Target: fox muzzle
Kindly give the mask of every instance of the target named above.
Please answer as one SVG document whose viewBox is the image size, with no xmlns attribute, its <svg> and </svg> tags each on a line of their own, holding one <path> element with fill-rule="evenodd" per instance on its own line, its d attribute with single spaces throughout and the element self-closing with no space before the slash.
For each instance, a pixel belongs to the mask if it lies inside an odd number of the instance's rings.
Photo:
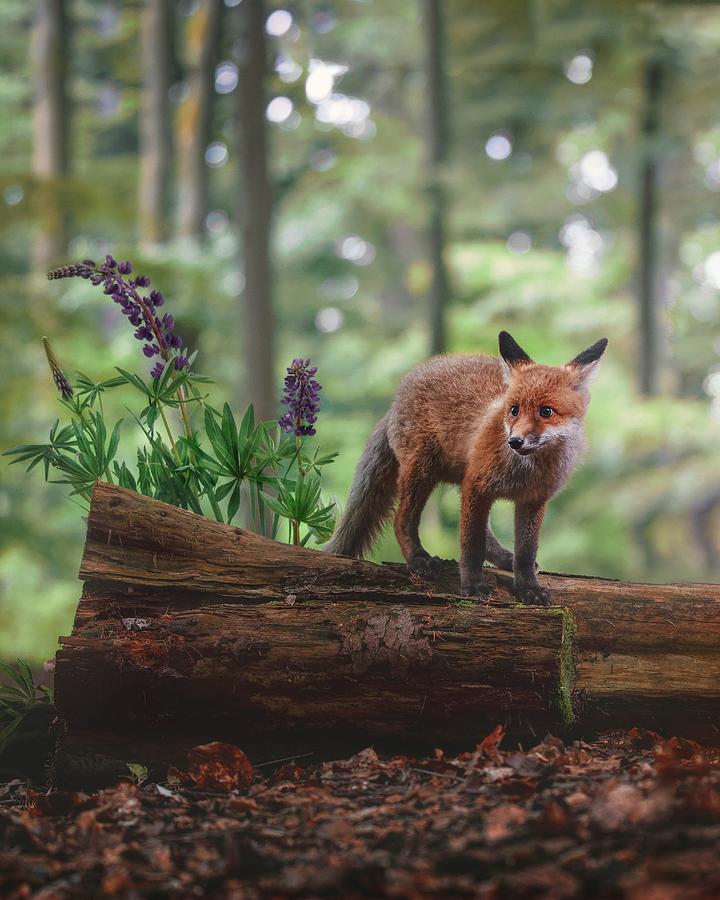
<svg viewBox="0 0 720 900">
<path fill-rule="evenodd" d="M 533 435 L 528 435 L 523 438 L 519 436 L 511 436 L 508 440 L 509 447 L 515 452 L 522 456 L 529 455 L 538 449 L 539 443 L 537 438 Z"/>
</svg>

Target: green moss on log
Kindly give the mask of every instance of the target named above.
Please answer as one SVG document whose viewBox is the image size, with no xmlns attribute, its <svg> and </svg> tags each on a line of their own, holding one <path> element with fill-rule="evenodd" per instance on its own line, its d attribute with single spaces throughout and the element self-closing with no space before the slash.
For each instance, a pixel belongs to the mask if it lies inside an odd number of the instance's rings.
<svg viewBox="0 0 720 900">
<path fill-rule="evenodd" d="M 560 615 L 562 622 L 561 644 L 559 655 L 560 676 L 559 685 L 559 708 L 565 725 L 570 725 L 576 719 L 573 704 L 573 695 L 575 680 L 574 644 L 577 632 L 577 627 L 574 617 L 568 608 L 562 607 L 555 613 Z"/>
</svg>

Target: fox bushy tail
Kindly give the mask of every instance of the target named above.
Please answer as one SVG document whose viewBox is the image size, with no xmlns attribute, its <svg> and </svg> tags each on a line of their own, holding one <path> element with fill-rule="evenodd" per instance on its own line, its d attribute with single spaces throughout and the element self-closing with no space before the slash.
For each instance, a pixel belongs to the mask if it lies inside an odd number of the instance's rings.
<svg viewBox="0 0 720 900">
<path fill-rule="evenodd" d="M 387 434 L 388 414 L 379 422 L 371 436 L 357 466 L 344 513 L 331 539 L 324 548 L 328 552 L 343 556 L 361 557 L 370 549 L 392 508 L 397 490 L 398 463 L 389 443 Z"/>
</svg>

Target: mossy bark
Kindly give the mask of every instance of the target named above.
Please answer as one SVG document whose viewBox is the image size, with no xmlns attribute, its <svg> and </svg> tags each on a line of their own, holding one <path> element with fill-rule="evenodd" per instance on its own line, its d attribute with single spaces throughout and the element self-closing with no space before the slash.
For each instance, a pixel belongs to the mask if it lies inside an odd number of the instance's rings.
<svg viewBox="0 0 720 900">
<path fill-rule="evenodd" d="M 62 639 L 56 667 L 56 702 L 68 725 L 67 753 L 91 747 L 97 756 L 112 735 L 113 756 L 137 762 L 141 747 L 160 748 L 169 761 L 188 745 L 219 739 L 278 755 L 337 746 L 338 738 L 351 748 L 371 744 L 408 750 L 471 745 L 499 723 L 524 737 L 550 730 L 643 726 L 709 738 L 717 733 L 720 705 L 720 606 L 715 585 L 636 585 L 567 576 L 541 576 L 559 605 L 544 609 L 520 606 L 512 596 L 510 573 L 486 570 L 494 591 L 486 602 L 459 604 L 457 565 L 447 562 L 437 582 L 424 584 L 397 564 L 378 565 L 278 543 L 189 513 L 119 488 L 99 483 L 93 496 L 81 576 L 86 582 L 72 635 Z"/>
</svg>

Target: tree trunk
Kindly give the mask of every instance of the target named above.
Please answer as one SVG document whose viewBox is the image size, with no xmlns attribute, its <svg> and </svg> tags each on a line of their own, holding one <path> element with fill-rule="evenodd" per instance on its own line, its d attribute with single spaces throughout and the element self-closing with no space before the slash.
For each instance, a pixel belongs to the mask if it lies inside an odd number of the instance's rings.
<svg viewBox="0 0 720 900">
<path fill-rule="evenodd" d="M 639 585 L 568 576 L 542 576 L 557 605 L 549 609 L 518 606 L 510 592 L 510 574 L 488 569 L 487 577 L 495 586 L 490 601 L 459 602 L 457 564 L 448 562 L 437 584 L 423 583 L 399 565 L 378 565 L 287 545 L 195 515 L 114 486 L 98 483 L 93 497 L 81 573 L 86 584 L 71 636 L 62 638 L 56 666 L 55 701 L 69 728 L 58 761 L 68 780 L 137 760 L 158 765 L 181 761 L 188 747 L 213 739 L 232 741 L 253 755 L 336 751 L 371 744 L 413 752 L 433 746 L 470 746 L 500 722 L 520 737 L 542 732 L 640 726 L 717 739 L 720 722 L 720 588 L 714 585 Z"/>
<path fill-rule="evenodd" d="M 139 129 L 140 145 L 140 163 L 138 209 L 138 230 L 140 242 L 147 244 L 156 244 L 168 239 L 168 199 L 171 158 L 171 135 L 169 91 L 171 84 L 173 9 L 171 0 L 145 0 L 141 23 L 143 84 L 141 94 Z"/>
<path fill-rule="evenodd" d="M 660 356 L 660 306 L 657 289 L 658 246 L 658 145 L 660 134 L 660 106 L 663 84 L 663 67 L 660 59 L 654 58 L 647 62 L 644 75 L 645 104 L 642 126 L 643 152 L 640 179 L 639 241 L 639 379 L 641 392 L 648 397 L 659 393 Z"/>
<path fill-rule="evenodd" d="M 200 241 L 204 234 L 204 224 L 208 209 L 208 170 L 205 160 L 205 152 L 209 141 L 214 95 L 214 75 L 220 37 L 222 0 L 202 0 L 187 22 L 186 33 L 187 74 L 186 81 L 188 92 L 178 111 L 176 132 L 178 148 L 179 199 L 178 230 L 181 237 Z"/>
<path fill-rule="evenodd" d="M 444 27 L 441 0 L 422 0 L 427 66 L 427 193 L 429 209 L 428 236 L 429 253 L 432 271 L 432 281 L 429 302 L 431 353 L 438 354 L 447 351 L 445 315 L 450 302 L 450 288 L 445 259 L 445 224 L 447 200 L 443 182 L 448 153 L 447 94 L 445 67 Z"/>
<path fill-rule="evenodd" d="M 66 88 L 67 21 L 64 0 L 38 0 L 31 50 L 35 90 L 33 125 L 33 171 L 38 183 L 39 230 L 35 238 L 33 253 L 33 266 L 36 270 L 45 271 L 63 261 L 67 242 L 67 223 L 59 190 L 61 181 L 68 174 L 68 105 Z"/>
<path fill-rule="evenodd" d="M 274 371 L 274 325 L 272 305 L 272 281 L 270 251 L 270 238 L 272 203 L 269 179 L 264 87 L 266 60 L 264 25 L 264 5 L 262 0 L 244 0 L 237 9 L 242 30 L 237 109 L 237 143 L 239 158 L 240 180 L 238 203 L 238 219 L 241 230 L 241 265 L 245 281 L 242 312 L 243 354 L 245 369 L 244 400 L 254 403 L 258 419 L 276 418 L 278 403 L 275 394 Z"/>
</svg>

